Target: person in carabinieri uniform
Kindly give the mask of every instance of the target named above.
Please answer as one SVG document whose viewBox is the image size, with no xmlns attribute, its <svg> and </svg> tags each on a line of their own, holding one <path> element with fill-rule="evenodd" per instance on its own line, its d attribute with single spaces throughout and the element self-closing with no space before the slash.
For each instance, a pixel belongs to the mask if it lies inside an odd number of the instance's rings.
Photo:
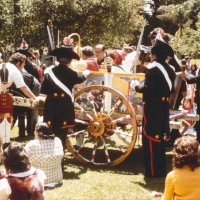
<svg viewBox="0 0 200 200">
<path fill-rule="evenodd" d="M 143 93 L 143 126 L 142 139 L 144 156 L 145 176 L 148 177 L 164 177 L 166 174 L 166 164 L 165 145 L 165 141 L 168 137 L 170 132 L 169 125 L 169 99 L 170 95 L 174 88 L 175 72 L 173 68 L 167 64 L 166 60 L 168 57 L 173 55 L 173 50 L 167 43 L 159 41 L 152 47 L 150 56 L 151 62 L 147 67 L 147 72 L 143 84 L 141 84 L 136 80 L 131 80 L 131 87 L 137 92 Z"/>
<path fill-rule="evenodd" d="M 60 138 L 63 144 L 63 147 L 65 147 L 65 141 L 68 130 L 73 128 L 75 124 L 75 120 L 74 101 L 73 97 L 72 90 L 75 84 L 81 83 L 85 81 L 87 76 L 91 71 L 87 70 L 80 75 L 75 71 L 68 67 L 73 59 L 79 60 L 79 56 L 74 51 L 72 46 L 68 45 L 64 45 L 59 48 L 57 48 L 50 53 L 51 56 L 56 56 L 59 63 L 59 65 L 51 69 L 44 75 L 44 79 L 41 86 L 41 93 L 48 95 L 45 101 L 43 114 L 44 118 L 44 122 L 46 122 L 52 129 L 55 135 Z"/>
</svg>

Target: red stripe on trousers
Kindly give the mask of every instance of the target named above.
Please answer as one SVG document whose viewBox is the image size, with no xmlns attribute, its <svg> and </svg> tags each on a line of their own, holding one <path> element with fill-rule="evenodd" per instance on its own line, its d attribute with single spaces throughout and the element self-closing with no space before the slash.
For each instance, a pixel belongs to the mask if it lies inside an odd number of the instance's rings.
<svg viewBox="0 0 200 200">
<path fill-rule="evenodd" d="M 150 156 L 151 170 L 152 176 L 154 176 L 154 170 L 153 159 L 153 155 L 152 142 L 150 139 L 149 142 L 150 152 Z"/>
</svg>

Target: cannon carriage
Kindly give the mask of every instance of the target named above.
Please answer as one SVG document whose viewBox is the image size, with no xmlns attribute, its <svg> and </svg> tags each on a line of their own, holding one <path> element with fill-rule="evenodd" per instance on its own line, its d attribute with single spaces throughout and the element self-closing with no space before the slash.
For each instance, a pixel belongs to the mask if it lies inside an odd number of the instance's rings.
<svg viewBox="0 0 200 200">
<path fill-rule="evenodd" d="M 88 77 L 87 81 L 82 84 L 77 85 L 74 89 L 76 121 L 76 125 L 73 132 L 68 134 L 66 142 L 67 149 L 73 154 L 75 158 L 84 163 L 103 166 L 116 166 L 125 160 L 135 147 L 138 135 L 138 129 L 141 125 L 142 117 L 142 95 L 130 90 L 129 84 L 131 79 L 135 78 L 141 81 L 144 79 L 144 74 L 140 73 L 132 74 L 108 73 L 104 70 L 99 72 L 93 72 Z M 181 121 L 176 121 L 177 118 L 182 119 L 189 119 L 195 121 L 199 120 L 199 116 L 188 114 L 185 112 L 172 111 L 170 117 L 170 124 L 171 128 L 178 129 L 182 127 Z M 32 101 L 18 97 L 14 97 L 14 105 L 18 105 L 31 107 L 35 107 Z M 42 114 L 43 103 L 41 102 L 36 107 L 37 111 Z"/>
</svg>

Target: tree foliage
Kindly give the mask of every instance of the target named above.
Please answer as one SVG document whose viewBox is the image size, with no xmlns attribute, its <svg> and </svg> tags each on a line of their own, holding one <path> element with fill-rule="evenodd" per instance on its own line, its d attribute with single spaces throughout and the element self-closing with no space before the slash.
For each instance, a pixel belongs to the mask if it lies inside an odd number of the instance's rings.
<svg viewBox="0 0 200 200">
<path fill-rule="evenodd" d="M 93 45 L 99 43 L 105 44 L 110 47 L 120 47 L 124 43 L 130 43 L 137 45 L 139 36 L 144 19 L 142 11 L 143 9 L 143 1 L 133 0 L 41 0 L 0 0 L 0 36 L 1 34 L 0 41 L 1 45 L 10 44 L 15 47 L 20 46 L 20 39 L 22 34 L 26 35 L 26 38 L 30 46 L 37 48 L 48 45 L 48 37 L 46 27 L 49 19 L 53 20 L 53 27 L 55 39 L 56 41 L 57 34 L 57 30 L 61 32 L 60 39 L 74 32 L 79 33 L 81 37 L 81 41 L 82 45 Z M 143 43 L 148 44 L 149 39 L 148 36 L 149 32 L 154 28 L 159 26 L 172 36 L 171 44 L 178 49 L 178 53 L 181 54 L 187 50 L 193 56 L 198 56 L 198 52 L 199 26 L 200 0 L 154 0 L 156 9 L 154 15 L 148 22 L 148 24 L 145 28 Z M 177 41 L 181 42 L 184 48 L 177 47 Z M 184 44 L 184 38 L 188 36 L 188 34 L 191 34 L 189 38 Z"/>
</svg>

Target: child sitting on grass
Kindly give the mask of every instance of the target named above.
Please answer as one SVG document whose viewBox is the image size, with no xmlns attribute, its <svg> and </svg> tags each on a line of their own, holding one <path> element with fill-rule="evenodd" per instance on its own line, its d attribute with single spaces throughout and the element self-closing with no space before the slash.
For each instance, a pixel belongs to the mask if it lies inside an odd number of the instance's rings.
<svg viewBox="0 0 200 200">
<path fill-rule="evenodd" d="M 36 169 L 32 167 L 29 161 L 29 159 L 23 146 L 19 143 L 14 143 L 10 144 L 3 152 L 2 161 L 4 165 L 5 169 L 5 171 L 0 172 L 0 200 L 9 200 L 7 199 L 14 200 L 43 200 L 44 198 L 44 182 L 45 176 L 42 170 Z"/>
</svg>

